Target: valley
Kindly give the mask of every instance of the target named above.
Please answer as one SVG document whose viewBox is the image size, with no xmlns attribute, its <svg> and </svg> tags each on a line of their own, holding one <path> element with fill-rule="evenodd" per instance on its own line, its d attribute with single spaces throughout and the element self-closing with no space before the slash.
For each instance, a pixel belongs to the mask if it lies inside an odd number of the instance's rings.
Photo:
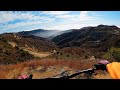
<svg viewBox="0 0 120 90">
<path fill-rule="evenodd" d="M 65 70 L 72 70 L 74 71 L 69 73 L 74 73 L 75 70 L 84 70 L 89 68 L 93 68 L 95 63 L 102 59 L 106 59 L 111 62 L 115 61 L 119 62 L 120 60 L 120 30 L 117 26 L 101 25 L 97 25 L 99 26 L 84 27 L 80 29 L 74 29 L 63 31 L 48 30 L 37 29 L 39 30 L 26 31 L 14 33 L 8 33 L 0 34 L 0 78 L 10 79 L 14 79 L 18 78 L 19 75 L 29 74 L 33 74 L 33 79 L 37 79 L 51 77 L 60 73 Z M 97 71 L 98 75 L 93 75 L 88 78 L 93 79 L 101 79 L 101 78 L 105 79 L 109 79 L 111 78 L 107 72 L 99 71 Z M 87 77 L 83 74 L 72 79 L 86 79 Z"/>
</svg>

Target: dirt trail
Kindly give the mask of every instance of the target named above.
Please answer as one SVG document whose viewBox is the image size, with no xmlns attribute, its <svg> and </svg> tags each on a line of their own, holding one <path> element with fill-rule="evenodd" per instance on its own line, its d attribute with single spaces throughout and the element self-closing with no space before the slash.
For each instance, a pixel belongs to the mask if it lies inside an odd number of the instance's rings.
<svg viewBox="0 0 120 90">
<path fill-rule="evenodd" d="M 52 54 L 53 53 L 47 52 L 40 52 L 32 51 L 27 49 L 23 49 L 23 50 L 28 51 L 28 52 L 36 57 L 40 57 L 41 58 L 46 57 Z"/>
<path fill-rule="evenodd" d="M 13 47 L 14 47 L 18 45 L 14 42 L 12 42 L 8 41 L 9 44 Z"/>
<path fill-rule="evenodd" d="M 41 58 L 46 57 L 52 54 L 53 53 L 47 52 L 38 52 L 29 48 L 23 47 L 18 47 L 20 48 L 24 50 L 24 51 L 28 51 L 28 52 L 36 57 L 37 57 Z M 18 45 L 14 42 L 9 41 L 8 43 L 14 47 Z"/>
</svg>

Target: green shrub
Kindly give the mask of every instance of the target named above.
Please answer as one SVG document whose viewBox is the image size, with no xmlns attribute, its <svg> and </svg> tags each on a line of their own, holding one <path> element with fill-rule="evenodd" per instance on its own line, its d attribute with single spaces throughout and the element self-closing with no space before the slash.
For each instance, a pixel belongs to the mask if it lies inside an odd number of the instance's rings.
<svg viewBox="0 0 120 90">
<path fill-rule="evenodd" d="M 114 60 L 120 62 L 120 48 L 115 48 L 113 47 L 108 50 L 108 51 L 103 57 L 106 59 Z"/>
</svg>

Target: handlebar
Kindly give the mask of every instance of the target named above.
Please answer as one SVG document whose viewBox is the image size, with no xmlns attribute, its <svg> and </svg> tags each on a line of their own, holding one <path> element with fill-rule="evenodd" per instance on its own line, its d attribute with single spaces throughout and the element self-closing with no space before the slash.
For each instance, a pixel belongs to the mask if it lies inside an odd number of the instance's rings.
<svg viewBox="0 0 120 90">
<path fill-rule="evenodd" d="M 82 73 L 83 73 L 91 75 L 93 73 L 95 73 L 96 68 L 89 68 L 91 69 L 84 70 L 76 71 L 76 73 L 68 75 L 67 72 L 70 71 L 74 71 L 72 70 L 68 70 L 61 73 L 52 77 L 46 78 L 43 79 L 52 79 L 56 78 L 61 79 L 69 79 L 74 77 Z"/>
<path fill-rule="evenodd" d="M 75 70 L 68 70 L 64 71 L 61 73 L 51 77 L 46 78 L 42 78 L 43 79 L 55 79 L 53 78 L 58 79 L 69 79 L 74 77 L 78 75 L 83 73 L 91 75 L 91 74 L 95 73 L 96 70 L 101 70 L 99 69 L 104 70 L 106 69 L 104 69 L 105 67 L 106 66 L 99 64 L 94 64 L 95 68 L 91 68 L 84 70 L 75 71 L 77 73 L 71 74 L 66 73 L 69 71 L 73 71 Z M 40 78 L 40 79 L 41 79 L 41 78 Z"/>
</svg>

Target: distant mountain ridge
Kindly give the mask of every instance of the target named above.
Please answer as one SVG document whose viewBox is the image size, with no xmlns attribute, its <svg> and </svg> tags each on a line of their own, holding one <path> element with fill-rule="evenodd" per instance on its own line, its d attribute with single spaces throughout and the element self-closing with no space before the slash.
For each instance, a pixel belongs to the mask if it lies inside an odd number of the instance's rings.
<svg viewBox="0 0 120 90">
<path fill-rule="evenodd" d="M 71 30 L 67 30 L 58 32 L 48 37 L 49 40 L 51 40 L 55 37 L 64 33 L 72 32 L 73 30 L 72 28 Z"/>
<path fill-rule="evenodd" d="M 119 27 L 112 25 L 114 26 L 104 25 L 99 25 L 95 27 L 84 27 L 80 29 L 76 29 L 70 32 L 66 33 L 64 33 L 53 38 L 52 41 L 57 45 L 60 47 L 72 47 L 70 46 L 75 47 L 86 47 L 90 48 L 95 47 L 93 48 L 98 47 L 103 47 L 103 46 L 107 48 L 108 46 L 108 48 L 112 46 L 116 46 L 116 45 L 117 43 L 119 44 L 120 40 L 120 28 L 117 28 Z M 120 45 L 118 45 L 117 46 L 120 46 Z"/>
<path fill-rule="evenodd" d="M 103 59 L 107 59 L 104 57 L 108 57 L 106 56 L 105 56 L 108 51 L 109 53 L 109 49 L 110 51 L 112 47 L 116 48 L 120 48 L 120 28 L 116 27 L 118 26 L 111 25 L 113 26 L 105 25 L 97 25 L 99 26 L 94 26 L 84 27 L 80 29 L 74 29 L 73 31 L 66 33 L 64 33 L 53 38 L 52 40 L 60 49 L 60 51 L 61 55 L 63 54 L 63 56 L 55 55 L 57 56 L 56 57 L 61 59 L 61 57 L 64 57 L 68 59 L 76 59 L 74 58 L 79 59 L 84 59 L 89 58 L 94 56 L 96 58 Z"/>
<path fill-rule="evenodd" d="M 32 35 L 40 37 L 46 38 L 50 40 L 59 35 L 64 34 L 62 33 L 67 33 L 73 31 L 73 29 L 69 30 L 62 31 L 58 30 L 46 30 L 42 29 L 39 29 L 35 30 L 27 31 L 17 32 L 23 35 Z"/>
<path fill-rule="evenodd" d="M 38 30 L 25 31 L 19 32 L 20 34 L 27 35 L 32 35 L 40 37 L 47 38 L 51 36 L 56 33 L 61 32 L 57 30 L 48 30 L 40 29 L 36 29 Z"/>
</svg>

